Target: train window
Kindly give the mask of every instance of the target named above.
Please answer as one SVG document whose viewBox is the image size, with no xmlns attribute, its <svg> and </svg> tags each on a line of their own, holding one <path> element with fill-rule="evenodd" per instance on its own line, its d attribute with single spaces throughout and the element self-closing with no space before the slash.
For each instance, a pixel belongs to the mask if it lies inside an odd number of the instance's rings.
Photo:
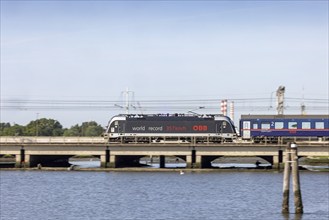
<svg viewBox="0 0 329 220">
<path fill-rule="evenodd" d="M 265 123 L 261 123 L 261 129 L 270 129 L 270 123 L 266 122 Z"/>
<path fill-rule="evenodd" d="M 310 129 L 311 127 L 311 123 L 309 122 L 302 122 L 302 129 Z"/>
<path fill-rule="evenodd" d="M 275 122 L 275 129 L 283 129 L 284 127 L 284 123 L 282 122 Z"/>
<path fill-rule="evenodd" d="M 253 124 L 253 129 L 258 129 L 258 124 L 256 123 Z"/>
<path fill-rule="evenodd" d="M 315 128 L 318 129 L 324 129 L 324 122 L 315 122 Z"/>
<path fill-rule="evenodd" d="M 297 129 L 297 122 L 289 122 L 288 124 L 288 128 L 291 129 Z"/>
</svg>

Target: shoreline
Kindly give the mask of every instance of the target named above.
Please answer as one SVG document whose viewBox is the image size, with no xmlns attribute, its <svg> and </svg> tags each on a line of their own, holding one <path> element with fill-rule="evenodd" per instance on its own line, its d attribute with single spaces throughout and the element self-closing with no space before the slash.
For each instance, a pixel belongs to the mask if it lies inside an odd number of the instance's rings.
<svg viewBox="0 0 329 220">
<path fill-rule="evenodd" d="M 205 168 L 201 169 L 193 168 L 194 169 L 188 168 L 139 168 L 141 167 L 133 168 L 97 168 L 65 167 L 44 167 L 40 168 L 34 167 L 32 168 L 0 168 L 0 171 L 56 171 L 79 172 L 179 172 L 195 173 L 208 172 L 267 172 L 282 173 L 283 169 L 278 170 L 276 169 L 265 169 L 243 168 Z M 306 169 L 301 169 L 300 172 L 329 172 L 329 169 L 310 170 Z"/>
<path fill-rule="evenodd" d="M 190 168 L 161 168 L 139 167 L 135 167 L 113 168 L 101 168 L 97 167 L 93 168 L 84 168 L 76 166 L 72 167 L 74 168 L 70 167 L 43 167 L 40 169 L 36 167 L 30 168 L 0 168 L 0 171 L 72 171 L 81 171 L 104 172 L 181 172 L 179 171 L 188 172 L 211 172 L 240 171 L 249 171 L 264 172 L 262 171 L 271 172 L 280 172 L 279 170 L 269 169 L 265 169 L 243 168 Z"/>
</svg>

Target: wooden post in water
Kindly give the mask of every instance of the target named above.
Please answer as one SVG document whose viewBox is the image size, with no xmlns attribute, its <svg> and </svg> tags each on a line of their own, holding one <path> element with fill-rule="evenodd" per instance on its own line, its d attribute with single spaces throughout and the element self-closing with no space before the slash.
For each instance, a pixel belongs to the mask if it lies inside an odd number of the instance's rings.
<svg viewBox="0 0 329 220">
<path fill-rule="evenodd" d="M 289 142 L 287 148 L 286 146 L 285 157 L 284 173 L 283 186 L 283 200 L 282 209 L 282 213 L 289 213 L 289 197 L 290 179 L 290 167 L 291 155 L 290 148 L 290 144 Z"/>
<path fill-rule="evenodd" d="M 283 192 L 283 196 L 282 213 L 289 213 L 289 198 L 290 178 L 290 174 L 292 171 L 294 197 L 295 209 L 295 213 L 298 214 L 302 214 L 303 212 L 303 207 L 301 194 L 299 177 L 298 158 L 297 149 L 297 145 L 294 143 L 288 143 L 285 153 L 285 162 L 284 173 Z"/>
<path fill-rule="evenodd" d="M 295 213 L 298 214 L 302 214 L 303 212 L 303 208 L 301 192 L 300 185 L 299 170 L 297 146 L 294 142 L 292 145 L 291 143 L 291 149 L 292 165 L 292 169 L 293 187 L 294 197 L 295 209 Z"/>
</svg>

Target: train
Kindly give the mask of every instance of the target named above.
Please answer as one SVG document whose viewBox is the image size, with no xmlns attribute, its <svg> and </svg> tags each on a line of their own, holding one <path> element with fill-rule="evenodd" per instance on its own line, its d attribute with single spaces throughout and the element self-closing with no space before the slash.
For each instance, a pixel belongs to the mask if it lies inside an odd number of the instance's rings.
<svg viewBox="0 0 329 220">
<path fill-rule="evenodd" d="M 262 142 L 266 141 L 271 142 L 277 142 L 280 138 L 284 138 L 287 140 L 317 140 L 328 139 L 329 135 L 329 115 L 241 115 L 240 124 L 240 135 L 242 139 L 248 140 L 252 140 L 255 142 Z"/>
<path fill-rule="evenodd" d="M 122 142 L 126 143 L 133 142 L 167 142 L 171 141 L 175 142 L 212 142 L 216 143 L 224 141 L 233 141 L 236 137 L 237 133 L 234 124 L 230 118 L 226 116 L 213 114 L 202 115 L 188 114 L 157 114 L 153 115 L 143 114 L 130 114 L 126 115 L 119 115 L 115 116 L 110 120 L 105 133 L 105 137 L 111 142 Z"/>
<path fill-rule="evenodd" d="M 233 122 L 229 117 L 219 114 L 206 114 L 202 115 L 192 114 L 121 114 L 113 117 L 109 122 L 106 130 L 104 136 L 108 142 L 133 143 L 157 143 L 161 142 L 204 143 L 217 143 L 241 141 L 249 141 L 257 143 L 264 142 L 268 142 L 272 143 L 284 140 L 288 141 L 305 140 L 329 140 L 329 115 L 241 115 L 239 122 L 239 131 L 236 127 Z"/>
</svg>

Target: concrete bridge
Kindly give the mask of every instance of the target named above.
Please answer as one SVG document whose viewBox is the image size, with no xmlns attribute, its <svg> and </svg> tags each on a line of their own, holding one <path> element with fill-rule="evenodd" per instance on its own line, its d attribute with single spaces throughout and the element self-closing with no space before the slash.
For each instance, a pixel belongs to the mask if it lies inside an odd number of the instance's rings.
<svg viewBox="0 0 329 220">
<path fill-rule="evenodd" d="M 16 167 L 34 167 L 40 164 L 43 166 L 61 166 L 67 167 L 71 165 L 68 162 L 69 158 L 78 155 L 82 156 L 85 155 L 94 156 L 100 158 L 101 166 L 111 168 L 137 166 L 140 158 L 147 156 L 151 157 L 155 156 L 159 156 L 160 168 L 165 168 L 165 156 L 174 156 L 183 159 L 186 163 L 188 168 L 210 168 L 213 160 L 220 157 L 260 157 L 272 164 L 272 168 L 280 168 L 280 165 L 283 161 L 284 151 L 287 144 L 271 144 L 267 143 L 261 144 L 255 144 L 250 142 L 238 141 L 231 143 L 176 143 L 172 142 L 156 143 L 108 143 L 101 137 L 0 137 L 0 157 L 7 155 L 13 155 L 15 158 Z M 314 156 L 329 156 L 329 145 L 328 141 L 303 141 L 298 143 L 298 153 L 299 157 Z"/>
</svg>

